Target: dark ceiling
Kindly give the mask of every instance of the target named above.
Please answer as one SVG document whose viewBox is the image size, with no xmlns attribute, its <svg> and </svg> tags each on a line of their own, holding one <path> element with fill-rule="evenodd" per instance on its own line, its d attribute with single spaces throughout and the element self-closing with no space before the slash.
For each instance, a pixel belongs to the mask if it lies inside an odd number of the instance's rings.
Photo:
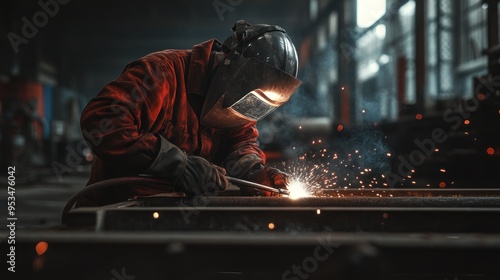
<svg viewBox="0 0 500 280">
<path fill-rule="evenodd" d="M 37 42 L 19 46 L 21 51 L 13 56 L 22 56 L 29 52 L 37 53 L 36 58 L 51 61 L 58 72 L 58 80 L 63 84 L 72 84 L 90 91 L 95 90 L 118 75 L 126 63 L 153 51 L 175 48 L 183 49 L 190 48 L 195 44 L 213 38 L 222 40 L 230 34 L 230 29 L 236 20 L 244 19 L 251 23 L 264 23 L 277 24 L 285 28 L 297 46 L 309 20 L 309 1 L 301 0 L 294 1 L 280 0 L 219 0 L 165 1 L 158 0 L 126 1 L 66 0 L 67 4 L 59 5 L 59 10 L 37 34 Z M 21 18 L 25 16 L 30 20 L 41 8 L 36 0 L 28 1 L 11 0 L 7 2 L 8 18 L 6 31 L 21 34 L 22 23 Z M 41 0 L 45 2 L 57 0 Z M 96 93 L 84 93 L 92 95 Z"/>
</svg>

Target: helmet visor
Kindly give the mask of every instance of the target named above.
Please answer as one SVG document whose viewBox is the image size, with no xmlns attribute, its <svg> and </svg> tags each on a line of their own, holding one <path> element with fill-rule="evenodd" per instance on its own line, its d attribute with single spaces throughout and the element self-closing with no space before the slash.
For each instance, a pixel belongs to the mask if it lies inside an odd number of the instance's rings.
<svg viewBox="0 0 500 280">
<path fill-rule="evenodd" d="M 261 119 L 279 107 L 280 106 L 274 104 L 267 99 L 265 93 L 258 89 L 257 89 L 245 95 L 245 96 L 229 107 L 230 110 L 234 111 L 235 114 L 238 114 L 242 117 L 257 121 Z"/>
<path fill-rule="evenodd" d="M 288 101 L 295 91 L 301 84 L 300 80 L 266 63 L 260 61 L 254 58 L 248 58 L 240 57 L 238 60 L 228 65 L 222 64 L 215 75 L 207 94 L 201 117 L 201 122 L 205 125 L 216 128 L 228 128 L 240 126 L 249 122 L 258 121 Z"/>
</svg>

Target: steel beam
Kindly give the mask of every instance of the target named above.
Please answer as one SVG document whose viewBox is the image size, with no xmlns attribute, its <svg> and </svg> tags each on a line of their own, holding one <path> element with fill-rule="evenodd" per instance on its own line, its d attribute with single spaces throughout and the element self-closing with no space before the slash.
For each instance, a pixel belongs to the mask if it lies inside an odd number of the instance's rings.
<svg viewBox="0 0 500 280">
<path fill-rule="evenodd" d="M 500 274 L 498 259 L 500 252 L 500 237 L 496 235 L 468 234 L 386 234 L 321 233 L 298 235 L 282 233 L 251 235 L 239 233 L 216 234 L 212 233 L 105 232 L 66 232 L 54 230 L 42 232 L 28 232 L 18 231 L 16 246 L 17 259 L 15 275 L 23 279 L 115 279 L 117 275 L 130 277 L 121 279 L 186 279 L 296 279 L 354 279 L 497 279 Z M 33 248 L 42 240 L 48 243 L 48 250 L 40 257 Z M 1 243 L 0 247 L 6 252 L 6 243 Z M 297 276 L 298 271 L 302 272 L 303 277 Z"/>
</svg>

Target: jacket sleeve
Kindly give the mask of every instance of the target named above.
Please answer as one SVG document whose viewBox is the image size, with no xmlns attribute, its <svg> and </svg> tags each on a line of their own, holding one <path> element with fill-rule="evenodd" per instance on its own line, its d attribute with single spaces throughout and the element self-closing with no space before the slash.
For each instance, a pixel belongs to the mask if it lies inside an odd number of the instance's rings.
<svg viewBox="0 0 500 280">
<path fill-rule="evenodd" d="M 175 90 L 174 72 L 169 66 L 157 61 L 143 59 L 129 64 L 118 78 L 104 87 L 96 97 L 92 99 L 83 111 L 80 122 L 83 136 L 95 155 L 110 166 L 121 171 L 125 174 L 137 174 L 149 171 L 156 173 L 160 172 L 158 166 L 164 170 L 169 168 L 172 175 L 180 172 L 186 158 L 178 148 L 159 135 L 150 132 L 161 110 L 168 106 L 172 106 Z M 168 158 L 168 163 L 163 159 Z"/>
<path fill-rule="evenodd" d="M 228 174 L 229 175 L 238 178 L 245 178 L 253 167 L 258 164 L 266 165 L 266 158 L 264 153 L 260 148 L 257 140 L 258 136 L 258 131 L 256 127 L 256 121 L 247 125 L 232 130 L 228 136 L 228 147 L 230 150 L 230 154 L 225 158 L 224 165 Z"/>
</svg>

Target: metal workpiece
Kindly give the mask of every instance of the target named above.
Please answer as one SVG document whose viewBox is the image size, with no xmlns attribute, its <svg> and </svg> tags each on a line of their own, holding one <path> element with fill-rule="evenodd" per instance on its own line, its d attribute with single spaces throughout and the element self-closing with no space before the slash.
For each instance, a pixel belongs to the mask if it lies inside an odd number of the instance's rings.
<svg viewBox="0 0 500 280">
<path fill-rule="evenodd" d="M 94 269 L 87 274 L 110 271 L 104 260 L 114 260 L 112 264 L 126 266 L 127 272 L 140 269 L 140 258 L 146 255 L 149 269 L 141 277 L 167 275 L 179 279 L 301 279 L 298 268 L 316 267 L 307 279 L 457 279 L 491 279 L 497 279 L 500 273 L 497 261 L 500 254 L 500 207 L 500 190 L 492 189 L 334 189 L 322 190 L 313 197 L 293 198 L 285 195 L 274 197 L 240 197 L 236 188 L 213 196 L 176 196 L 169 193 L 139 197 L 127 201 L 101 207 L 76 208 L 70 211 L 64 231 L 52 232 L 47 238 L 53 253 L 50 258 L 64 259 L 64 252 L 69 250 L 98 255 L 98 260 L 92 259 Z M 20 235 L 19 241 L 24 251 L 30 251 L 36 242 L 33 235 L 27 236 Z M 86 258 L 77 256 L 65 269 L 70 270 Z M 57 269 L 46 273 L 61 274 L 65 271 Z M 38 233 L 37 240 L 46 237 Z"/>
<path fill-rule="evenodd" d="M 492 194 L 484 194 L 472 196 L 468 196 L 463 193 L 459 194 L 452 192 L 433 193 L 436 195 L 431 197 L 432 192 L 426 192 L 419 195 L 407 196 L 405 191 L 392 192 L 384 191 L 377 191 L 373 192 L 369 191 L 360 192 L 346 191 L 342 191 L 328 197 L 307 197 L 295 199 L 286 196 L 280 197 L 262 197 L 228 196 L 224 195 L 212 197 L 172 197 L 160 195 L 144 197 L 138 197 L 134 199 L 140 206 L 149 207 L 158 207 L 197 206 L 203 201 L 204 207 L 317 207 L 473 207 L 500 207 L 500 198 Z"/>
<path fill-rule="evenodd" d="M 276 197 L 209 196 L 175 197 L 168 194 L 134 198 L 127 202 L 95 208 L 77 208 L 68 213 L 68 226 L 75 228 L 82 227 L 101 230 L 215 231 L 226 232 L 240 231 L 247 232 L 335 232 L 340 231 L 363 232 L 500 232 L 500 224 L 491 222 L 500 219 L 500 198 L 497 190 L 393 190 L 376 189 L 378 190 L 331 190 L 327 197 L 309 197 L 294 199 L 286 196 Z"/>
<path fill-rule="evenodd" d="M 426 188 L 403 188 L 399 189 L 393 188 L 364 188 L 362 189 L 322 189 L 318 191 L 318 196 L 323 197 L 381 197 L 399 197 L 414 198 L 419 197 L 438 198 L 442 197 L 459 198 L 495 197 L 500 199 L 500 189 L 463 188 L 434 189 Z"/>
<path fill-rule="evenodd" d="M 66 231 L 34 232 L 18 232 L 16 247 L 20 257 L 17 266 L 19 279 L 51 279 L 55 278 L 86 279 L 112 279 L 111 271 L 115 269 L 119 275 L 145 279 L 294 279 L 292 266 L 297 267 L 311 279 L 395 279 L 399 280 L 430 279 L 449 279 L 446 275 L 460 275 L 459 279 L 495 279 L 499 275 L 498 256 L 500 252 L 500 239 L 499 235 L 424 233 L 320 233 L 296 235 L 281 232 L 259 234 L 190 232 L 173 233 L 157 232 L 70 232 Z M 41 239 L 49 244 L 48 254 L 37 256 L 33 249 Z M 31 267 L 43 261 L 43 269 L 36 271 Z M 92 269 L 81 269 L 82 264 Z M 309 270 L 314 265 L 315 271 Z"/>
<path fill-rule="evenodd" d="M 183 205 L 175 207 L 133 207 L 118 209 L 108 209 L 88 208 L 76 209 L 70 213 L 68 226 L 74 228 L 85 228 L 101 231 L 174 231 L 233 232 L 246 232 L 251 233 L 274 232 L 302 233 L 337 232 L 341 231 L 356 232 L 469 232 L 500 233 L 500 224 L 493 222 L 500 220 L 500 208 L 486 208 L 390 207 L 284 207 L 204 207 L 200 205 L 196 207 Z"/>
</svg>

